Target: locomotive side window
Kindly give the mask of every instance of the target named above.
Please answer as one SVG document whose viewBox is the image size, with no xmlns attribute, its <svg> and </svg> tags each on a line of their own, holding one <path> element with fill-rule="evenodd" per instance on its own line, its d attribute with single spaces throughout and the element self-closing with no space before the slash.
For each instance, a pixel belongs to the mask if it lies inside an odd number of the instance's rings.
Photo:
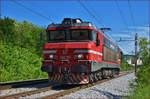
<svg viewBox="0 0 150 99">
<path fill-rule="evenodd" d="M 116 52 L 118 52 L 118 47 L 117 47 L 114 45 L 108 40 L 104 37 L 103 40 L 104 47 L 105 46 Z"/>
<path fill-rule="evenodd" d="M 96 42 L 96 41 L 97 37 L 96 39 L 97 34 L 96 36 L 96 31 L 94 30 L 91 31 L 92 35 L 92 40 Z"/>
<path fill-rule="evenodd" d="M 90 40 L 89 34 L 89 30 L 72 30 L 71 33 L 71 40 Z"/>
<path fill-rule="evenodd" d="M 98 33 L 96 35 L 96 40 L 99 38 Z"/>
<path fill-rule="evenodd" d="M 110 41 L 105 38 L 103 38 L 104 45 L 108 47 L 109 49 L 110 47 Z"/>
<path fill-rule="evenodd" d="M 104 44 L 103 49 L 103 55 L 104 53 L 103 60 L 105 61 L 114 62 L 118 62 L 118 57 L 119 59 L 118 52 L 118 47 L 113 44 L 107 39 L 104 37 L 103 38 L 103 46 Z"/>
</svg>

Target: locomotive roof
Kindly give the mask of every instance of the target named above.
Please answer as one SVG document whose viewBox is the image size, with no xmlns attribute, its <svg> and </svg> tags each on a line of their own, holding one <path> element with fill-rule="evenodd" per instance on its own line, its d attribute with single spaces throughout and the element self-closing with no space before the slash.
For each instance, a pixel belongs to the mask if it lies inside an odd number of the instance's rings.
<svg viewBox="0 0 150 99">
<path fill-rule="evenodd" d="M 97 29 L 96 26 L 95 27 L 92 23 L 88 22 L 82 22 L 84 23 L 79 23 L 65 24 L 55 24 L 53 23 L 48 25 L 48 28 L 52 28 L 63 27 L 85 27 L 83 26 L 87 27 L 90 26 L 88 27 L 93 27 Z"/>
</svg>

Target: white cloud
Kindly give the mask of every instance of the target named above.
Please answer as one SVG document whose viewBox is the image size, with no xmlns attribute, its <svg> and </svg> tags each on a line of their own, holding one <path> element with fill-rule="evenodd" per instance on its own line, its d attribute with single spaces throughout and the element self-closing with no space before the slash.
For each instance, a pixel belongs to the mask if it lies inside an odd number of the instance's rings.
<svg viewBox="0 0 150 99">
<path fill-rule="evenodd" d="M 144 25 L 142 26 L 131 26 L 129 27 L 129 31 L 127 30 L 120 31 L 121 33 L 112 34 L 111 33 L 112 37 L 116 37 L 116 39 L 122 37 L 122 39 L 128 39 L 126 38 L 130 39 L 134 39 L 135 35 L 135 30 L 136 28 L 136 33 L 138 33 L 138 38 L 143 37 L 145 37 L 149 39 L 150 26 L 148 25 Z M 135 54 L 133 53 L 134 51 L 134 42 L 117 42 L 122 50 L 124 54 Z"/>
<path fill-rule="evenodd" d="M 148 37 L 150 30 L 150 26 L 148 25 L 145 25 L 141 26 L 131 26 L 130 25 L 129 30 L 130 31 L 126 30 L 121 31 L 124 32 L 129 33 L 129 31 L 132 36 L 133 38 L 135 34 L 135 29 L 137 34 L 138 32 L 138 36 L 141 37 L 147 37 L 148 39 L 149 35 Z"/>
<path fill-rule="evenodd" d="M 135 29 L 140 32 L 140 31 L 145 32 L 149 32 L 149 28 L 150 28 L 149 26 L 137 26 L 135 27 L 130 27 L 131 29 Z"/>
<path fill-rule="evenodd" d="M 122 33 L 118 34 L 112 34 L 113 37 L 131 37 L 131 35 L 125 33 Z"/>
<path fill-rule="evenodd" d="M 135 54 L 133 53 L 134 49 L 134 42 L 120 42 L 119 44 L 121 49 L 123 52 L 123 54 Z"/>
<path fill-rule="evenodd" d="M 138 32 L 139 37 L 148 37 L 146 38 L 150 37 L 148 36 L 150 31 L 149 30 L 150 27 L 146 26 L 140 26 L 136 28 L 137 30 L 137 34 Z"/>
</svg>

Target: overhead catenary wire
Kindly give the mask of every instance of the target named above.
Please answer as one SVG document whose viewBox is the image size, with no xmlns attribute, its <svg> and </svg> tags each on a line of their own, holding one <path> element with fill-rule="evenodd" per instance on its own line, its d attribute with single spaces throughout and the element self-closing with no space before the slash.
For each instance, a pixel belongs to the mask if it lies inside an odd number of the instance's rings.
<svg viewBox="0 0 150 99">
<path fill-rule="evenodd" d="M 48 18 L 50 17 L 45 16 L 38 12 L 28 7 L 27 7 L 24 5 L 20 3 L 15 0 L 13 0 L 17 5 L 21 6 L 26 9 L 37 15 L 42 17 L 47 20 L 51 20 L 49 21 L 53 22 L 52 19 Z M 88 9 L 80 0 L 78 0 L 81 5 L 88 13 L 90 15 L 96 20 L 96 22 L 102 25 L 103 25 L 104 28 L 104 24 L 101 24 L 103 23 L 99 21 L 94 14 L 91 14 L 93 13 L 89 10 Z M 112 40 L 112 36 L 110 36 L 111 38 Z M 109 35 L 111 35 L 110 33 Z"/>
<path fill-rule="evenodd" d="M 132 10 L 130 2 L 130 0 L 128 0 L 128 4 L 129 10 L 131 17 L 131 19 L 134 27 L 135 25 L 136 27 L 135 22 Z M 135 31 L 136 33 L 136 29 L 135 27 Z"/>
<path fill-rule="evenodd" d="M 96 17 L 84 4 L 79 0 L 77 0 L 80 4 L 86 11 L 91 17 L 95 19 L 98 24 L 102 24 L 104 28 L 104 25 L 100 22 L 102 21 L 99 21 Z"/>
<path fill-rule="evenodd" d="M 129 29 L 128 24 L 127 24 L 124 16 L 121 10 L 117 0 L 115 0 L 115 5 L 116 3 L 117 8 L 122 19 L 123 24 L 126 26 L 127 30 L 130 34 L 131 38 L 132 37 L 130 32 Z M 134 23 L 133 23 L 134 25 L 136 24 Z M 131 11 L 130 13 L 132 13 Z M 133 18 L 133 17 L 132 16 L 132 18 Z M 128 51 L 127 50 L 127 52 L 128 52 Z"/>
<path fill-rule="evenodd" d="M 105 27 L 103 23 L 102 22 L 98 22 L 100 21 L 96 18 L 96 13 L 94 16 L 89 9 L 79 0 L 78 0 L 81 5 L 89 14 L 90 15 L 95 19 L 97 23 L 99 23 L 103 25 L 103 27 Z M 119 44 L 121 48 L 123 49 L 121 46 L 121 45 L 116 42 L 113 38 L 114 37 L 110 34 L 104 34 L 113 40 L 118 46 Z M 95 10 L 93 10 L 91 11 L 95 12 Z M 102 21 L 102 18 L 101 19 Z"/>
<path fill-rule="evenodd" d="M 128 0 L 128 5 L 131 18 L 132 22 L 133 25 L 135 29 L 135 34 L 136 32 L 136 27 L 134 18 L 131 6 L 130 1 L 131 0 Z M 135 45 L 135 47 L 136 47 L 136 46 Z M 136 53 L 136 52 L 135 51 L 135 53 Z"/>
<path fill-rule="evenodd" d="M 124 16 L 121 10 L 117 0 L 115 0 L 115 5 L 116 3 L 117 8 L 122 19 L 123 23 L 126 27 L 128 32 L 129 32 L 128 24 L 127 24 Z"/>
<path fill-rule="evenodd" d="M 106 26 L 96 18 L 96 13 L 95 15 L 91 13 L 96 11 L 94 10 L 92 10 L 92 12 L 79 0 L 78 1 L 81 5 L 88 13 L 90 15 L 94 18 L 96 22 L 100 24 L 104 27 Z M 101 20 L 103 19 L 101 18 L 100 16 Z M 108 37 L 110 37 L 109 35 Z M 112 38 L 112 37 L 111 36 L 111 38 Z"/>
<path fill-rule="evenodd" d="M 100 18 L 102 26 L 105 27 L 104 23 L 103 25 L 103 20 L 101 16 L 96 14 L 96 10 L 95 12 L 94 7 L 90 7 L 90 9 L 99 20 Z M 86 2 L 85 3 L 90 6 L 91 6 L 90 3 L 87 3 L 88 0 L 86 0 Z"/>
<path fill-rule="evenodd" d="M 32 4 L 30 5 L 35 6 L 37 6 L 40 10 L 46 14 L 49 14 L 46 12 L 48 11 L 44 9 L 45 7 L 44 8 L 39 6 L 38 5 L 36 2 L 31 2 Z M 49 18 L 52 18 L 52 16 L 48 15 Z M 52 22 L 52 19 L 51 20 Z"/>
<path fill-rule="evenodd" d="M 52 22 L 53 22 L 49 17 L 45 16 L 38 12 L 24 5 L 20 3 L 15 0 L 11 0 L 18 5 L 23 7 L 24 8 L 37 15 L 43 18 Z"/>
</svg>

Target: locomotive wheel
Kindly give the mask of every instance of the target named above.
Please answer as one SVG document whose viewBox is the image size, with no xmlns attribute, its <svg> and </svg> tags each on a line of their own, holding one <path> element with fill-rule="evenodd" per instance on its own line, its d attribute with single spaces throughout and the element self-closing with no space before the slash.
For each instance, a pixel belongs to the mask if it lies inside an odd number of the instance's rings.
<svg viewBox="0 0 150 99">
<path fill-rule="evenodd" d="M 96 73 L 92 73 L 94 74 L 91 74 L 93 79 L 93 82 L 96 82 L 97 81 L 96 77 Z"/>
<path fill-rule="evenodd" d="M 115 74 L 115 70 L 112 70 L 111 72 L 111 76 L 109 77 L 114 78 Z"/>
<path fill-rule="evenodd" d="M 115 69 L 114 71 L 114 75 L 119 75 L 119 70 Z"/>
<path fill-rule="evenodd" d="M 98 80 L 101 80 L 102 78 L 102 73 L 100 72 L 98 72 L 97 76 Z"/>
<path fill-rule="evenodd" d="M 89 83 L 93 83 L 94 82 L 93 75 L 91 74 L 89 74 Z"/>
<path fill-rule="evenodd" d="M 105 79 L 107 78 L 107 71 L 106 70 L 102 70 L 102 78 Z"/>
<path fill-rule="evenodd" d="M 95 81 L 96 81 L 100 80 L 98 78 L 98 73 L 95 73 L 94 76 Z"/>
</svg>

